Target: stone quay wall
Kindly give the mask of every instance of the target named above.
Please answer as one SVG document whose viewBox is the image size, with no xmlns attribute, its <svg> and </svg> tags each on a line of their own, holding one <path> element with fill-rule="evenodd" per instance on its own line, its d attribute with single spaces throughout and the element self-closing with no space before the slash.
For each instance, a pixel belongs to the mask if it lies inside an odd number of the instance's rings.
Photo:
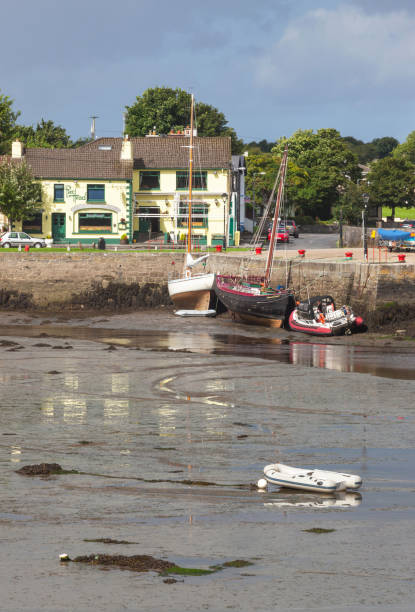
<svg viewBox="0 0 415 612">
<path fill-rule="evenodd" d="M 95 302 L 90 296 L 99 295 L 98 306 L 117 302 L 119 308 L 123 303 L 123 288 L 130 290 L 128 306 L 151 306 L 169 303 L 166 285 L 168 278 L 179 275 L 182 269 L 184 255 L 173 253 L 144 253 L 140 252 L 118 253 L 113 252 L 81 253 L 51 253 L 34 251 L 27 253 L 1 253 L 0 280 L 0 305 L 11 308 L 26 307 L 60 309 L 72 306 L 94 307 Z M 379 264 L 350 261 L 318 261 L 294 259 L 286 260 L 276 258 L 272 275 L 272 286 L 283 285 L 294 289 L 301 300 L 309 295 L 330 293 L 338 303 L 350 303 L 354 307 L 365 305 L 365 310 L 373 310 L 389 303 L 405 304 L 415 308 L 415 265 L 391 263 Z M 239 275 L 243 253 L 230 253 L 211 254 L 205 267 L 206 272 L 218 272 Z M 264 268 L 265 258 L 263 254 L 255 259 L 249 269 L 249 274 L 262 276 Z M 149 302 L 142 298 L 154 287 L 160 289 L 157 301 Z M 141 294 L 131 292 L 131 288 L 141 286 Z M 115 286 L 118 298 L 115 302 L 111 292 Z M 204 266 L 197 266 L 202 271 Z"/>
</svg>

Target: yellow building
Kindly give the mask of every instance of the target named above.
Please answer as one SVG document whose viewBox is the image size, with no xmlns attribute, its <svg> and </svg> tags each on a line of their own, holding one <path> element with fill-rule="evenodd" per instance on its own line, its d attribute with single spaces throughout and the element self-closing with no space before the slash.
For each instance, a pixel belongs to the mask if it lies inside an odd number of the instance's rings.
<svg viewBox="0 0 415 612">
<path fill-rule="evenodd" d="M 109 243 L 118 243 L 125 234 L 131 243 L 157 239 L 167 243 L 180 243 L 186 239 L 188 228 L 188 182 L 189 134 L 175 134 L 166 136 L 152 136 L 141 138 L 101 138 L 75 149 L 25 149 L 21 142 L 12 143 L 12 160 L 25 160 L 35 176 L 42 183 L 42 207 L 33 219 L 23 221 L 22 229 L 30 234 L 53 237 L 54 242 L 77 243 L 91 243 L 102 237 Z M 231 149 L 230 138 L 195 138 L 193 160 L 192 233 L 194 244 L 209 245 L 224 242 L 232 245 L 235 228 L 233 200 L 230 196 L 231 176 Z"/>
</svg>

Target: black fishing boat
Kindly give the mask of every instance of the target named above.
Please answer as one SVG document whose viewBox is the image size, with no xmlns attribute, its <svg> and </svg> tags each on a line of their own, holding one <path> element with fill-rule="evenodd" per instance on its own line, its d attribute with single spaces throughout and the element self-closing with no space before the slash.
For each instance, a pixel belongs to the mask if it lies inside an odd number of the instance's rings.
<svg viewBox="0 0 415 612">
<path fill-rule="evenodd" d="M 274 327 L 281 327 L 287 320 L 291 312 L 295 307 L 294 294 L 288 289 L 271 289 L 270 283 L 278 222 L 278 217 L 280 205 L 283 195 L 287 165 L 288 151 L 286 147 L 268 204 L 269 210 L 278 184 L 278 190 L 272 225 L 269 248 L 265 268 L 265 273 L 263 277 L 236 276 L 217 274 L 215 278 L 214 289 L 217 297 L 231 313 L 233 318 L 243 322 L 261 324 Z"/>
</svg>

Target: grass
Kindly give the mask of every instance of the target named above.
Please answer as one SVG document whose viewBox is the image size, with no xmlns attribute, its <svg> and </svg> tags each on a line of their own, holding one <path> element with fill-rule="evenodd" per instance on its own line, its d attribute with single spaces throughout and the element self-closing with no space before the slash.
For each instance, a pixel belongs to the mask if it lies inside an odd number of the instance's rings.
<svg viewBox="0 0 415 612">
<path fill-rule="evenodd" d="M 185 249 L 172 249 L 159 247 L 156 252 L 153 246 L 149 248 L 141 248 L 121 249 L 117 251 L 117 254 L 142 253 L 168 253 L 181 254 L 185 253 Z M 113 248 L 109 248 L 105 250 L 94 249 L 87 247 L 82 248 L 74 247 L 70 247 L 70 253 L 95 253 L 102 254 L 113 253 L 115 252 Z M 65 254 L 68 252 L 66 246 L 65 247 L 39 248 L 41 249 L 31 248 L 29 253 L 56 253 Z M 234 251 L 238 252 L 247 251 L 251 251 L 252 249 L 248 247 L 229 247 L 225 250 L 222 250 L 222 254 L 228 251 Z M 19 252 L 18 248 L 13 247 L 5 249 L 0 247 L 0 252 Z M 200 254 L 207 253 L 215 253 L 217 249 L 209 247 L 204 251 L 200 251 Z M 25 254 L 26 253 L 22 247 L 21 253 Z M 194 253 L 199 251 L 193 251 Z"/>
<path fill-rule="evenodd" d="M 401 219 L 409 219 L 414 220 L 415 218 L 415 207 L 413 208 L 402 208 L 398 207 L 396 208 L 395 209 L 395 218 L 397 217 Z M 389 207 L 383 206 L 382 209 L 382 217 L 391 216 L 393 210 Z"/>
</svg>

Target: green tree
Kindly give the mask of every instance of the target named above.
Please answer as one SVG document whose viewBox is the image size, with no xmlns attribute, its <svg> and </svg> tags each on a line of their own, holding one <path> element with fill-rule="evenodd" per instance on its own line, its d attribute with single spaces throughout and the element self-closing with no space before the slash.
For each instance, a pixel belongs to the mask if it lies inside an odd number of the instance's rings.
<svg viewBox="0 0 415 612">
<path fill-rule="evenodd" d="M 399 144 L 398 140 L 392 137 L 375 138 L 371 142 L 365 143 L 350 136 L 349 136 L 341 138 L 356 156 L 361 164 L 367 164 L 376 159 L 381 159 L 391 154 L 391 153 Z"/>
<path fill-rule="evenodd" d="M 35 128 L 32 126 L 17 126 L 14 132 L 14 137 L 25 143 L 26 147 L 31 148 L 67 148 L 73 146 L 70 138 L 63 127 L 54 124 L 54 122 L 50 120 L 46 121 L 42 118 Z"/>
<path fill-rule="evenodd" d="M 412 131 L 407 137 L 405 141 L 396 147 L 393 152 L 393 156 L 396 158 L 402 158 L 412 163 L 415 163 L 415 131 Z"/>
<path fill-rule="evenodd" d="M 338 131 L 333 129 L 320 129 L 316 133 L 311 130 L 298 130 L 289 138 L 281 138 L 272 152 L 281 154 L 287 142 L 289 146 L 289 159 L 295 163 L 305 174 L 309 180 L 288 183 L 286 190 L 288 201 L 303 215 L 319 218 L 325 220 L 330 218 L 332 213 L 332 207 L 338 203 L 338 185 L 345 186 L 348 180 L 356 181 L 360 174 L 356 156 L 343 141 Z"/>
<path fill-rule="evenodd" d="M 367 192 L 370 198 L 370 204 L 378 206 L 387 206 L 392 208 L 392 217 L 395 217 L 395 208 L 398 207 L 410 208 L 415 206 L 415 165 L 403 157 L 386 157 L 370 165 L 371 169 L 367 176 Z"/>
<path fill-rule="evenodd" d="M 249 198 L 252 205 L 255 202 L 257 209 L 260 208 L 267 202 L 272 190 L 279 168 L 281 160 L 281 156 L 267 153 L 249 155 L 246 160 L 247 164 L 247 171 L 245 183 L 245 191 Z M 308 179 L 307 173 L 296 165 L 293 161 L 288 160 L 287 176 L 286 181 L 286 190 L 291 186 L 304 185 Z"/>
<path fill-rule="evenodd" d="M 13 100 L 8 97 L 3 95 L 0 92 L 0 154 L 9 152 L 15 129 L 16 121 L 21 112 L 14 112 L 12 108 Z"/>
<path fill-rule="evenodd" d="M 127 111 L 125 125 L 125 131 L 132 137 L 136 136 L 141 137 L 146 135 L 154 129 L 161 134 L 166 134 L 172 130 L 183 130 L 190 122 L 190 94 L 178 88 L 157 87 L 147 89 L 141 96 L 137 96 L 136 101 L 132 106 L 126 106 Z M 242 152 L 242 141 L 238 139 L 235 131 L 227 125 L 227 121 L 224 114 L 214 107 L 202 102 L 197 102 L 195 108 L 196 124 L 199 136 L 230 136 L 232 143 L 232 153 L 238 153 Z"/>
<path fill-rule="evenodd" d="M 339 202 L 333 209 L 333 216 L 336 220 L 340 220 L 340 216 L 346 224 L 355 225 L 359 224 L 361 221 L 361 215 L 364 205 L 364 201 L 363 197 L 367 188 L 365 184 L 357 184 L 351 181 L 348 181 L 345 187 L 339 185 Z"/>
<path fill-rule="evenodd" d="M 32 173 L 25 162 L 14 162 L 10 160 L 5 160 L 0 165 L 0 211 L 8 218 L 10 228 L 15 221 L 21 221 L 28 218 L 32 218 L 42 205 L 41 200 L 42 193 L 40 184 L 35 181 Z"/>
</svg>

